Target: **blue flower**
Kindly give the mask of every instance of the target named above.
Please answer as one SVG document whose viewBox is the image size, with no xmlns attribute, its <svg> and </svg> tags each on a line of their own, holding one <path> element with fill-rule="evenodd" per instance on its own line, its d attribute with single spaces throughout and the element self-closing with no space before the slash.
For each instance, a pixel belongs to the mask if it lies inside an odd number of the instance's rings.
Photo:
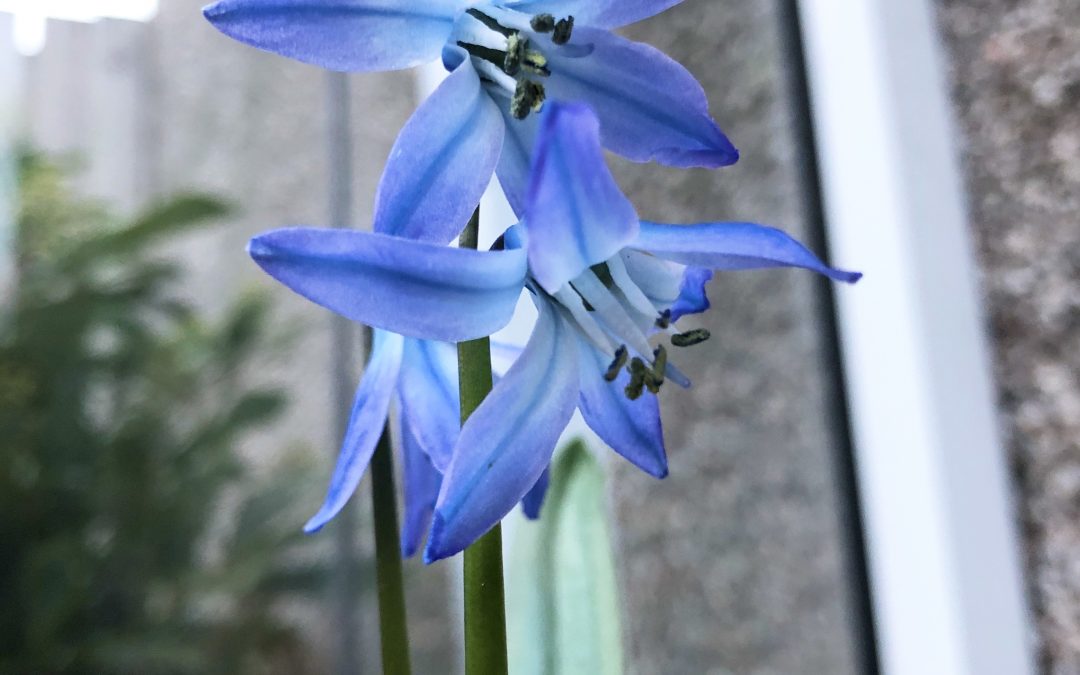
<svg viewBox="0 0 1080 675">
<path fill-rule="evenodd" d="M 459 552 L 493 526 L 542 478 L 559 436 L 576 407 L 589 426 L 619 454 L 653 476 L 666 476 L 667 464 L 656 392 L 668 380 L 687 387 L 690 381 L 674 364 L 675 352 L 706 340 L 706 331 L 679 331 L 675 324 L 683 315 L 704 311 L 709 305 L 703 288 L 713 271 L 799 266 L 847 283 L 859 280 L 860 274 L 831 269 L 783 231 L 748 223 L 663 224 L 640 221 L 603 162 L 597 117 L 585 106 L 553 104 L 541 119 L 523 222 L 504 233 L 501 250 L 485 252 L 458 249 L 381 234 L 334 230 L 284 229 L 252 239 L 250 253 L 265 271 L 298 293 L 349 318 L 411 336 L 454 342 L 488 335 L 508 322 L 522 287 L 528 290 L 540 314 L 525 350 L 462 429 L 443 478 L 425 557 L 430 562 Z M 652 346 L 657 336 L 667 336 L 672 347 Z"/>
<path fill-rule="evenodd" d="M 626 40 L 606 30 L 657 14 L 681 0 L 231 0 L 222 0 L 204 9 L 205 16 L 221 31 L 241 42 L 337 71 L 373 71 L 406 68 L 441 57 L 451 74 L 406 124 L 392 150 L 376 198 L 375 231 L 446 244 L 461 230 L 495 171 L 516 213 L 523 214 L 537 115 L 543 99 L 586 102 L 598 113 L 604 147 L 637 162 L 654 160 L 677 167 L 717 167 L 735 163 L 739 154 L 709 116 L 707 98 L 700 84 L 683 67 L 652 47 Z"/>
<path fill-rule="evenodd" d="M 410 557 L 418 548 L 426 531 L 449 457 L 458 437 L 459 423 L 456 359 L 454 346 L 444 343 L 407 338 L 385 331 L 375 330 L 371 355 L 355 397 L 349 423 L 325 502 L 320 510 L 305 526 L 305 531 L 313 532 L 321 528 L 343 508 L 355 490 L 367 468 L 390 414 L 392 400 L 396 398 L 398 413 L 397 435 L 402 449 L 405 507 L 402 529 L 402 553 Z"/>
<path fill-rule="evenodd" d="M 370 462 L 394 402 L 398 405 L 393 435 L 399 440 L 403 462 L 404 515 L 402 521 L 401 543 L 403 556 L 410 557 L 417 551 L 430 523 L 439 490 L 459 435 L 460 421 L 456 348 L 448 343 L 408 338 L 386 331 L 374 330 L 371 355 L 356 393 L 345 437 L 323 506 L 304 528 L 308 534 L 319 530 L 340 512 L 355 491 Z M 543 476 L 523 500 L 523 511 L 528 518 L 537 518 L 547 487 L 547 480 Z"/>
</svg>

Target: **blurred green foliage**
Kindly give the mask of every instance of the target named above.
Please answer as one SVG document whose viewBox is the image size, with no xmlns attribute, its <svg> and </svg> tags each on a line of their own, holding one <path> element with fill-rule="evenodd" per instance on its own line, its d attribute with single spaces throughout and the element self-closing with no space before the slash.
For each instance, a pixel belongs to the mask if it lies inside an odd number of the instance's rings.
<svg viewBox="0 0 1080 675">
<path fill-rule="evenodd" d="M 176 293 L 184 278 L 177 264 L 161 255 L 162 245 L 177 235 L 219 219 L 229 211 L 218 199 L 193 195 L 174 198 L 127 222 L 116 222 L 101 205 L 72 195 L 65 170 L 38 155 L 26 153 L 20 158 L 15 284 L 0 313 L 0 673 L 304 673 L 315 669 L 301 633 L 280 611 L 320 589 L 324 568 L 298 530 L 297 495 L 309 484 L 305 463 L 293 457 L 266 478 L 253 480 L 237 452 L 239 442 L 277 417 L 286 401 L 279 390 L 251 387 L 245 373 L 265 363 L 276 347 L 270 343 L 266 304 L 258 297 L 241 297 L 220 320 L 206 321 Z"/>
</svg>

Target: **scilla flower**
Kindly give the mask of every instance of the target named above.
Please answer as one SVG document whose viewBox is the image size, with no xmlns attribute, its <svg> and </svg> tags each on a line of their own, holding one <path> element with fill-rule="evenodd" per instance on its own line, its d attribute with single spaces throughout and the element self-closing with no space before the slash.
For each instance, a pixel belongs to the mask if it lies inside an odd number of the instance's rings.
<svg viewBox="0 0 1080 675">
<path fill-rule="evenodd" d="M 384 330 L 374 330 L 371 355 L 356 393 L 347 429 L 323 507 L 303 528 L 310 533 L 319 530 L 340 512 L 355 491 L 371 460 L 394 403 L 398 409 L 393 431 L 399 442 L 403 463 L 404 513 L 401 536 L 402 554 L 409 558 L 418 550 L 429 525 L 441 484 L 459 435 L 460 423 L 456 348 L 448 343 L 408 338 Z M 537 518 L 547 487 L 546 473 L 523 500 L 523 513 L 530 518 Z M 502 351 L 514 351 L 504 346 Z"/>
<path fill-rule="evenodd" d="M 704 342 L 709 336 L 702 330 L 680 331 L 675 325 L 681 315 L 707 309 L 704 287 L 710 271 L 799 266 L 851 283 L 861 275 L 829 268 L 796 241 L 778 230 L 748 223 L 707 223 L 684 226 L 641 222 L 604 164 L 597 119 L 586 106 L 552 104 L 541 118 L 524 221 L 504 234 L 502 249 L 481 253 L 379 234 L 337 230 L 284 229 L 254 238 L 249 252 L 267 272 L 298 293 L 349 318 L 412 336 L 455 342 L 488 335 L 509 321 L 521 289 L 528 290 L 540 314 L 526 349 L 462 428 L 441 485 L 425 558 L 430 561 L 458 553 L 498 522 L 541 479 L 559 436 L 577 407 L 590 427 L 618 453 L 653 476 L 666 476 L 667 466 L 656 392 L 669 380 L 688 387 L 689 381 L 675 366 L 678 351 Z"/>
<path fill-rule="evenodd" d="M 426 532 L 439 488 L 459 431 L 456 355 L 453 345 L 407 337 L 375 329 L 371 355 L 355 397 L 349 423 L 325 502 L 320 510 L 305 526 L 307 533 L 320 529 L 342 509 L 357 487 L 370 462 L 396 399 L 398 414 L 395 428 L 402 451 L 405 504 L 401 541 L 403 555 L 410 556 L 417 550 Z"/>
<path fill-rule="evenodd" d="M 705 92 L 689 72 L 658 50 L 622 38 L 606 30 L 651 16 L 675 4 L 677 0 L 222 0 L 204 9 L 205 16 L 222 32 L 242 42 L 335 71 L 375 71 L 405 68 L 440 58 L 451 74 L 409 120 L 392 150 L 377 195 L 375 231 L 445 243 L 457 236 L 496 170 L 515 212 L 522 214 L 538 112 L 545 100 L 585 101 L 598 113 L 604 147 L 635 161 L 657 161 L 677 167 L 718 167 L 736 162 L 738 153 L 709 116 Z"/>
</svg>

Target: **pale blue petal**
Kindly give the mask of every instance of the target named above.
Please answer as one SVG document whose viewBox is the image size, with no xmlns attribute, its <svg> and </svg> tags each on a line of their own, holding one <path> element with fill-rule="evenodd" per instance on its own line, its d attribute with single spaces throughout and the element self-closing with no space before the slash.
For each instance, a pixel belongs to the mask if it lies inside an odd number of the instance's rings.
<svg viewBox="0 0 1080 675">
<path fill-rule="evenodd" d="M 522 249 L 483 252 L 403 239 L 381 234 L 337 229 L 290 228 L 259 235 L 249 243 L 249 253 L 268 274 L 299 294 L 354 321 L 413 337 L 455 342 L 487 336 L 504 326 L 512 315 L 523 286 L 527 265 L 525 253 Z"/>
<path fill-rule="evenodd" d="M 554 294 L 565 284 L 593 265 L 607 260 L 635 238 L 639 224 L 634 208 L 619 189 L 606 165 L 598 139 L 598 125 L 595 115 L 585 105 L 552 103 L 548 105 L 542 117 L 533 159 L 531 180 L 524 222 L 528 232 L 529 265 L 532 275 L 547 292 Z"/>
<path fill-rule="evenodd" d="M 603 28 L 617 28 L 658 14 L 679 3 L 683 0 L 519 0 L 506 3 L 508 7 L 532 15 L 540 13 L 549 13 L 558 18 L 570 15 L 574 16 L 576 25 Z"/>
<path fill-rule="evenodd" d="M 557 309 L 544 302 L 532 336 L 523 354 L 464 425 L 440 493 L 425 558 L 429 562 L 453 555 L 461 551 L 499 522 L 533 487 L 549 463 L 559 437 L 575 409 L 578 393 L 577 352 L 573 328 L 562 319 Z"/>
<path fill-rule="evenodd" d="M 711 269 L 692 266 L 687 266 L 685 269 L 679 296 L 670 308 L 671 314 L 670 320 L 674 322 L 687 315 L 702 313 L 710 308 L 710 302 L 707 296 L 706 288 L 714 273 Z"/>
<path fill-rule="evenodd" d="M 504 119 L 506 132 L 501 154 L 496 170 L 497 176 L 509 203 L 517 216 L 522 217 L 525 211 L 530 175 L 531 155 L 536 142 L 539 126 L 539 116 L 532 114 L 521 121 L 510 115 L 509 100 L 500 98 L 498 102 L 498 107 Z"/>
<path fill-rule="evenodd" d="M 611 356 L 602 354 L 588 342 L 578 339 L 579 358 L 580 394 L 579 408 L 586 423 L 606 444 L 633 464 L 654 477 L 663 478 L 667 476 L 668 470 L 658 400 L 656 396 L 647 392 L 633 402 L 623 393 L 631 378 L 625 367 L 613 383 L 603 377 L 611 362 Z"/>
<path fill-rule="evenodd" d="M 468 4 L 467 0 L 222 0 L 203 8 L 204 16 L 223 33 L 239 41 L 271 52 L 336 71 L 378 71 L 408 68 L 437 59 L 453 28 L 455 19 Z"/>
<path fill-rule="evenodd" d="M 542 508 L 550 482 L 550 467 L 543 470 L 543 472 L 538 480 L 525 496 L 522 500 L 522 510 L 525 517 L 531 520 L 535 520 L 540 517 Z"/>
<path fill-rule="evenodd" d="M 861 273 L 838 270 L 827 266 L 804 246 L 780 230 L 751 223 L 725 222 L 690 225 L 669 225 L 642 221 L 640 234 L 633 247 L 679 263 L 720 270 L 738 270 L 781 267 L 799 267 L 818 272 L 838 281 L 853 283 L 861 279 Z"/>
<path fill-rule="evenodd" d="M 625 249 L 619 254 L 631 279 L 641 290 L 659 312 L 676 302 L 680 294 L 683 271 L 687 267 L 631 249 Z"/>
<path fill-rule="evenodd" d="M 544 80 L 549 100 L 587 102 L 600 118 L 602 143 L 607 149 L 635 161 L 655 161 L 672 166 L 714 168 L 736 163 L 738 152 L 710 116 L 705 92 L 695 78 L 682 66 L 651 46 L 633 42 L 603 30 L 576 28 L 571 46 L 578 48 L 591 45 L 591 54 L 578 57 L 578 50 L 548 50 L 552 77 Z"/>
<path fill-rule="evenodd" d="M 420 107 L 401 131 L 392 149 L 377 192 L 374 222 L 375 232 L 444 244 L 456 238 L 467 223 L 486 188 L 495 169 L 503 142 L 504 123 L 498 107 L 482 88 L 479 77 L 470 60 L 465 59 Z"/>
<path fill-rule="evenodd" d="M 439 471 L 446 470 L 460 430 L 459 392 L 456 347 L 448 343 L 408 338 L 405 343 L 398 389 L 403 424 L 409 426 L 419 446 Z"/>
<path fill-rule="evenodd" d="M 339 513 L 354 493 L 368 465 L 386 425 L 390 401 L 393 395 L 401 361 L 403 340 L 400 336 L 376 330 L 372 353 L 355 396 L 349 424 L 323 506 L 304 527 L 304 531 L 310 533 L 317 531 Z"/>
<path fill-rule="evenodd" d="M 420 445 L 411 425 L 403 421 L 400 426 L 403 472 L 404 509 L 402 528 L 402 555 L 407 558 L 412 556 L 419 550 L 431 520 L 442 479 L 442 475 L 432 464 Z"/>
</svg>

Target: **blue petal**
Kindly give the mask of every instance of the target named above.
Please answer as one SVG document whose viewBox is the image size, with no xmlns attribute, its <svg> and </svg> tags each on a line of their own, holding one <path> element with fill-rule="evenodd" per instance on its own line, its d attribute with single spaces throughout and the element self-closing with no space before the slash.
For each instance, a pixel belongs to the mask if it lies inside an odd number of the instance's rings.
<svg viewBox="0 0 1080 675">
<path fill-rule="evenodd" d="M 642 291 L 658 311 L 668 308 L 679 298 L 683 274 L 687 266 L 660 259 L 654 256 L 627 248 L 622 251 L 620 255 L 630 278 Z"/>
<path fill-rule="evenodd" d="M 682 225 L 659 224 L 642 221 L 640 234 L 633 247 L 679 263 L 721 270 L 737 270 L 782 267 L 799 267 L 818 272 L 838 281 L 853 283 L 861 279 L 861 273 L 838 270 L 827 266 L 804 246 L 780 230 L 751 223 L 729 222 Z"/>
<path fill-rule="evenodd" d="M 542 508 L 550 482 L 550 469 L 548 466 L 543 472 L 538 480 L 525 496 L 522 500 L 522 508 L 524 516 L 531 520 L 535 520 L 540 517 Z"/>
<path fill-rule="evenodd" d="M 530 177 L 531 154 L 536 142 L 539 126 L 537 115 L 529 115 L 523 120 L 516 119 L 510 114 L 509 101 L 497 106 L 503 116 L 506 133 L 496 172 L 501 186 L 515 214 L 520 218 L 524 214 Z"/>
<path fill-rule="evenodd" d="M 341 511 L 356 489 L 368 465 L 385 427 L 391 398 L 394 391 L 402 356 L 402 337 L 390 333 L 376 330 L 372 354 L 356 393 L 349 423 L 335 469 L 332 476 L 324 504 L 318 512 L 304 527 L 304 531 L 310 533 L 317 531 Z"/>
<path fill-rule="evenodd" d="M 400 427 L 400 433 L 403 461 L 404 516 L 402 527 L 402 555 L 407 558 L 412 556 L 418 551 L 431 520 L 442 479 L 442 475 L 435 468 L 421 447 L 415 434 L 415 428 L 403 420 Z"/>
<path fill-rule="evenodd" d="M 678 299 L 670 307 L 672 323 L 684 316 L 704 312 L 710 308 L 710 302 L 707 296 L 706 287 L 713 276 L 713 270 L 689 265 L 685 270 Z"/>
<path fill-rule="evenodd" d="M 222 0 L 203 9 L 204 16 L 223 33 L 239 41 L 271 52 L 336 71 L 378 71 L 408 68 L 436 59 L 450 35 L 456 18 L 467 4 L 467 0 Z"/>
<path fill-rule="evenodd" d="M 545 81 L 548 99 L 587 102 L 600 118 L 603 146 L 636 162 L 655 161 L 672 166 L 714 168 L 736 163 L 738 152 L 709 115 L 707 98 L 700 84 L 685 68 L 651 46 L 633 42 L 603 30 L 581 28 L 575 30 L 571 46 L 593 46 L 588 56 L 579 56 L 576 50 L 548 50 L 552 76 Z"/>
<path fill-rule="evenodd" d="M 544 302 L 533 334 L 523 354 L 464 425 L 440 493 L 425 558 L 429 563 L 460 552 L 500 521 L 533 487 L 549 463 L 559 437 L 574 411 L 578 395 L 577 352 L 573 328 L 562 319 L 557 309 Z"/>
<path fill-rule="evenodd" d="M 558 18 L 573 15 L 577 24 L 581 26 L 591 26 L 599 28 L 617 28 L 656 15 L 679 3 L 683 0 L 519 0 L 506 3 L 508 7 L 532 15 L 543 13 L 550 13 Z"/>
<path fill-rule="evenodd" d="M 532 275 L 547 292 L 554 294 L 565 284 L 593 265 L 607 260 L 635 238 L 638 228 L 638 220 L 633 207 L 619 189 L 606 165 L 598 139 L 598 125 L 595 115 L 585 105 L 551 103 L 543 114 L 533 159 L 531 180 L 524 222 L 528 232 L 529 265 Z"/>
<path fill-rule="evenodd" d="M 390 154 L 377 194 L 374 221 L 375 232 L 444 244 L 455 238 L 464 228 L 486 188 L 495 169 L 503 142 L 504 123 L 498 107 L 482 88 L 479 77 L 470 60 L 466 59 L 419 108 L 400 133 Z"/>
<path fill-rule="evenodd" d="M 439 471 L 446 470 L 460 430 L 460 420 L 456 348 L 449 343 L 410 339 L 405 341 L 398 391 L 403 424 L 410 427 L 417 443 Z"/>
<path fill-rule="evenodd" d="M 635 465 L 654 477 L 665 478 L 668 472 L 658 398 L 647 392 L 633 402 L 623 393 L 631 378 L 625 367 L 614 382 L 609 382 L 603 377 L 610 364 L 611 356 L 602 354 L 589 343 L 578 339 L 579 359 L 580 395 L 579 408 L 587 424 L 607 445 Z"/>
<path fill-rule="evenodd" d="M 266 272 L 297 293 L 352 320 L 412 337 L 454 342 L 488 336 L 509 322 L 523 286 L 527 264 L 524 250 L 481 252 L 351 230 L 292 228 L 273 231 L 254 238 L 249 245 L 249 253 Z"/>
</svg>

